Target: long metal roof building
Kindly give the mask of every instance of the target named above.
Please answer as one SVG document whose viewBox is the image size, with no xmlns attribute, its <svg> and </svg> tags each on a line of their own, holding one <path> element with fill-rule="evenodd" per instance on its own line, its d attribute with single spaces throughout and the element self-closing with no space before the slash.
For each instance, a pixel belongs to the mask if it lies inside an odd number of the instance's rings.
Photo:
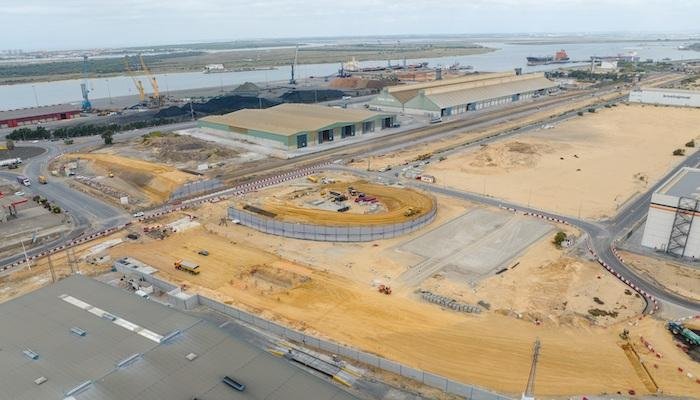
<svg viewBox="0 0 700 400">
<path fill-rule="evenodd" d="M 227 132 L 231 135 L 243 135 L 241 138 L 265 145 L 287 149 L 301 148 L 352 136 L 358 133 L 368 133 L 388 127 L 393 124 L 393 116 L 389 114 L 384 114 L 356 108 L 337 108 L 318 105 L 286 103 L 265 109 L 245 109 L 219 116 L 207 116 L 198 121 L 198 127 Z"/>
<path fill-rule="evenodd" d="M 513 73 L 495 73 L 491 74 L 478 74 L 452 79 L 409 85 L 385 88 L 381 93 L 370 102 L 371 106 L 386 110 L 399 110 L 407 112 L 432 113 L 444 116 L 478 110 L 485 107 L 513 102 L 532 97 L 537 94 L 543 94 L 558 88 L 557 84 L 545 78 L 544 73 L 535 73 L 522 75 Z"/>
<path fill-rule="evenodd" d="M 309 373 L 246 343 L 216 325 L 83 276 L 74 276 L 0 305 L 0 400 L 7 400 L 137 400 L 191 400 L 195 398 L 210 400 L 255 399 L 304 400 L 308 399 L 333 400 L 355 399 L 351 395 Z M 223 376 L 229 376 L 246 385 L 245 392 L 237 392 L 222 383 Z"/>
</svg>

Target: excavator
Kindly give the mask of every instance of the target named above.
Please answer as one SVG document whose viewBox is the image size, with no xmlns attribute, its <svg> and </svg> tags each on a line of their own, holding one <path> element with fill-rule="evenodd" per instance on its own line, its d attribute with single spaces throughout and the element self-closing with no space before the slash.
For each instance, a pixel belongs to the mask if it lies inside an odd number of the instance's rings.
<svg viewBox="0 0 700 400">
<path fill-rule="evenodd" d="M 146 97 L 145 90 L 141 81 L 136 79 L 130 66 L 129 57 L 125 55 L 124 59 L 126 71 L 131 78 L 134 84 L 138 91 L 139 95 L 140 103 L 145 104 Z"/>
</svg>

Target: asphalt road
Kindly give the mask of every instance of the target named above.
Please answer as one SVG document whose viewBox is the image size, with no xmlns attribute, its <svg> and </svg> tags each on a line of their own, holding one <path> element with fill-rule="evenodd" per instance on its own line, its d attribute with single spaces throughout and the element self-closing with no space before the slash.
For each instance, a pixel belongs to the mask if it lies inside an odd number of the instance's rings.
<svg viewBox="0 0 700 400">
<path fill-rule="evenodd" d="M 62 179 L 49 179 L 49 183 L 44 185 L 38 183 L 38 175 L 49 176 L 47 168 L 50 161 L 61 154 L 80 151 L 83 149 L 99 145 L 102 141 L 102 137 L 96 136 L 80 138 L 75 138 L 73 145 L 65 145 L 60 141 L 42 141 L 27 143 L 27 145 L 44 148 L 46 151 L 41 155 L 25 160 L 21 170 L 0 170 L 0 176 L 11 181 L 15 181 L 17 175 L 26 175 L 32 181 L 32 185 L 23 189 L 29 198 L 37 194 L 58 204 L 73 221 L 73 229 L 59 239 L 45 243 L 38 247 L 27 251 L 27 255 L 33 255 L 79 237 L 84 233 L 98 231 L 115 227 L 123 224 L 131 220 L 131 216 L 125 211 L 72 188 Z M 117 134 L 114 138 L 115 142 L 126 140 L 146 134 L 156 128 L 151 127 L 142 129 L 128 131 Z M 187 122 L 160 126 L 156 129 L 168 131 L 195 127 L 195 122 Z M 0 265 L 7 265 L 24 258 L 23 254 L 0 259 Z M 25 143 L 19 142 L 18 147 Z"/>
</svg>

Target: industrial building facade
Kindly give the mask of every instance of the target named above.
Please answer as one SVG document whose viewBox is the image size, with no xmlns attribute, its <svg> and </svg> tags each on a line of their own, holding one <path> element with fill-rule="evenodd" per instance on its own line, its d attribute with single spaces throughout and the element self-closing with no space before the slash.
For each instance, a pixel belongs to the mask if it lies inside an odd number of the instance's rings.
<svg viewBox="0 0 700 400">
<path fill-rule="evenodd" d="M 520 74 L 509 73 L 476 74 L 457 78 L 410 85 L 389 87 L 384 89 L 370 102 L 370 106 L 382 110 L 403 112 L 417 114 L 429 114 L 442 117 L 470 112 L 497 105 L 501 105 L 551 93 L 558 89 L 558 84 L 545 78 L 544 73 Z"/>
<path fill-rule="evenodd" d="M 283 104 L 262 110 L 246 109 L 219 116 L 209 116 L 198 120 L 198 127 L 226 132 L 235 137 L 263 145 L 288 150 L 310 147 L 340 140 L 360 134 L 367 134 L 393 126 L 395 116 L 391 114 L 383 114 L 360 109 L 350 109 L 304 104 Z"/>
<path fill-rule="evenodd" d="M 53 121 L 72 119 L 79 116 L 81 111 L 79 106 L 68 104 L 61 104 L 57 105 L 4 111 L 0 111 L 0 128 L 11 128 Z"/>
<path fill-rule="evenodd" d="M 700 215 L 700 169 L 686 167 L 682 169 L 661 186 L 652 196 L 641 245 L 679 257 L 700 258 L 700 217 L 697 221 L 693 220 Z"/>
<path fill-rule="evenodd" d="M 652 104 L 687 107 L 700 107 L 700 91 L 659 88 L 642 88 L 631 91 L 629 97 L 629 102 Z"/>
</svg>

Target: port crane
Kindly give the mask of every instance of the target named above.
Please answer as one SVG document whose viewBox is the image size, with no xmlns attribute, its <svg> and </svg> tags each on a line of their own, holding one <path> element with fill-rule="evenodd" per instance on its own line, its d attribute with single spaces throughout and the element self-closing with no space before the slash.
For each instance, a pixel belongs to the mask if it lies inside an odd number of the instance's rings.
<svg viewBox="0 0 700 400">
<path fill-rule="evenodd" d="M 298 84 L 295 78 L 295 71 L 297 64 L 299 47 L 297 45 L 295 52 L 294 60 L 292 64 L 291 65 L 291 77 L 289 81 L 289 84 L 294 85 Z"/>
<path fill-rule="evenodd" d="M 144 61 L 143 55 L 139 54 L 139 58 L 142 68 L 149 80 L 153 89 L 153 93 L 152 100 L 158 105 L 162 105 L 162 100 L 159 89 L 157 81 L 155 77 L 150 71 Z"/>
<path fill-rule="evenodd" d="M 92 108 L 92 106 L 88 96 L 90 91 L 88 87 L 88 56 L 83 54 L 83 67 L 82 69 L 83 81 L 80 86 L 81 86 L 82 95 L 83 99 L 82 104 L 82 111 L 90 111 Z"/>
<path fill-rule="evenodd" d="M 141 81 L 136 79 L 130 66 L 129 56 L 124 56 L 125 67 L 126 71 L 132 80 L 139 94 L 140 103 L 144 103 L 146 98 L 145 94 L 145 90 Z"/>
</svg>

